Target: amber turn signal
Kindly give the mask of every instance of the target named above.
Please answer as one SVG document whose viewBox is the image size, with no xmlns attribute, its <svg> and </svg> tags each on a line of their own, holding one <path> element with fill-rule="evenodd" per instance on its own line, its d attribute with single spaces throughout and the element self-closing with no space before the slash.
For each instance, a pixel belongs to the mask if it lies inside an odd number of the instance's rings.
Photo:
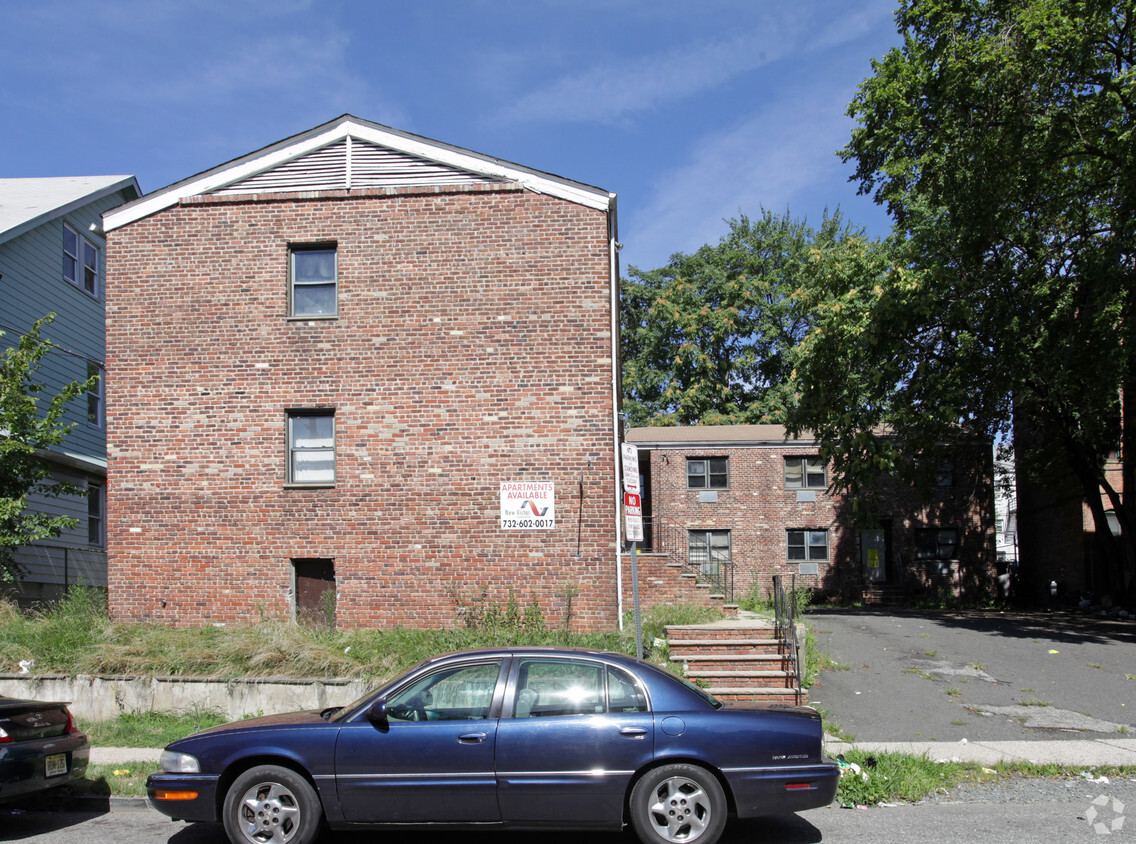
<svg viewBox="0 0 1136 844">
<path fill-rule="evenodd" d="M 190 791 L 156 790 L 154 793 L 154 800 L 192 800 L 198 798 L 198 792 Z"/>
</svg>

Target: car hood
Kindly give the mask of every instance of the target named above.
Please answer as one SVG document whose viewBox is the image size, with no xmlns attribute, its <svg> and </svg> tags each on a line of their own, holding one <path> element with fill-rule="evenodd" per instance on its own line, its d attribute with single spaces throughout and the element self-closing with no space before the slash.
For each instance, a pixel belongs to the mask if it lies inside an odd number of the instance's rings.
<svg viewBox="0 0 1136 844">
<path fill-rule="evenodd" d="M 205 735 L 244 730 L 248 730 L 325 722 L 319 713 L 323 710 L 307 710 L 294 712 L 248 718 L 201 730 L 193 735 Z"/>
</svg>

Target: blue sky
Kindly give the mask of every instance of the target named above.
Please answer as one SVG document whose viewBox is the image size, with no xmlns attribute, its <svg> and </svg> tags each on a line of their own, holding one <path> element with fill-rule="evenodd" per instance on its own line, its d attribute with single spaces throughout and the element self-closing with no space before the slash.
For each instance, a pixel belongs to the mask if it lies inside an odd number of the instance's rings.
<svg viewBox="0 0 1136 844">
<path fill-rule="evenodd" d="M 887 215 L 847 181 L 850 170 L 835 154 L 851 132 L 845 108 L 875 59 L 900 42 L 893 23 L 894 0 L 581 0 L 69 0 L 0 0 L 0 177 L 135 174 L 146 193 L 347 113 L 617 192 L 623 267 L 657 268 L 675 251 L 692 251 L 723 236 L 727 218 L 767 208 L 819 223 L 825 209 L 837 208 L 875 237 L 887 233 Z"/>
</svg>

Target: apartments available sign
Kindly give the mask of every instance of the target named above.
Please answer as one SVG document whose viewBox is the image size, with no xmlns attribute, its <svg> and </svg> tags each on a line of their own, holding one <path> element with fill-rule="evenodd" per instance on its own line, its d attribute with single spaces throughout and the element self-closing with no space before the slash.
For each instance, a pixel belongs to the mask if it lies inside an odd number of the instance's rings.
<svg viewBox="0 0 1136 844">
<path fill-rule="evenodd" d="M 500 508 L 501 530 L 532 530 L 551 529 L 555 527 L 554 482 L 500 482 Z"/>
</svg>

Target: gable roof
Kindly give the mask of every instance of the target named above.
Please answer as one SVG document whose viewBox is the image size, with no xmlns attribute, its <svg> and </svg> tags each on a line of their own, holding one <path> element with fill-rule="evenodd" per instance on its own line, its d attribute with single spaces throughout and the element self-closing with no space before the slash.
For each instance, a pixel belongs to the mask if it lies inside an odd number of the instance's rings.
<svg viewBox="0 0 1136 844">
<path fill-rule="evenodd" d="M 615 210 L 615 193 L 367 121 L 348 114 L 159 190 L 103 215 L 107 232 L 170 207 L 190 196 L 331 190 L 419 185 L 445 185 L 492 182 L 517 184 L 535 192 L 547 194 L 599 210 Z"/>
<path fill-rule="evenodd" d="M 60 217 L 76 209 L 120 190 L 132 191 L 136 198 L 141 192 L 134 176 L 126 175 L 102 176 L 53 177 L 45 178 L 0 178 L 0 243 L 14 238 L 52 219 Z"/>
</svg>

